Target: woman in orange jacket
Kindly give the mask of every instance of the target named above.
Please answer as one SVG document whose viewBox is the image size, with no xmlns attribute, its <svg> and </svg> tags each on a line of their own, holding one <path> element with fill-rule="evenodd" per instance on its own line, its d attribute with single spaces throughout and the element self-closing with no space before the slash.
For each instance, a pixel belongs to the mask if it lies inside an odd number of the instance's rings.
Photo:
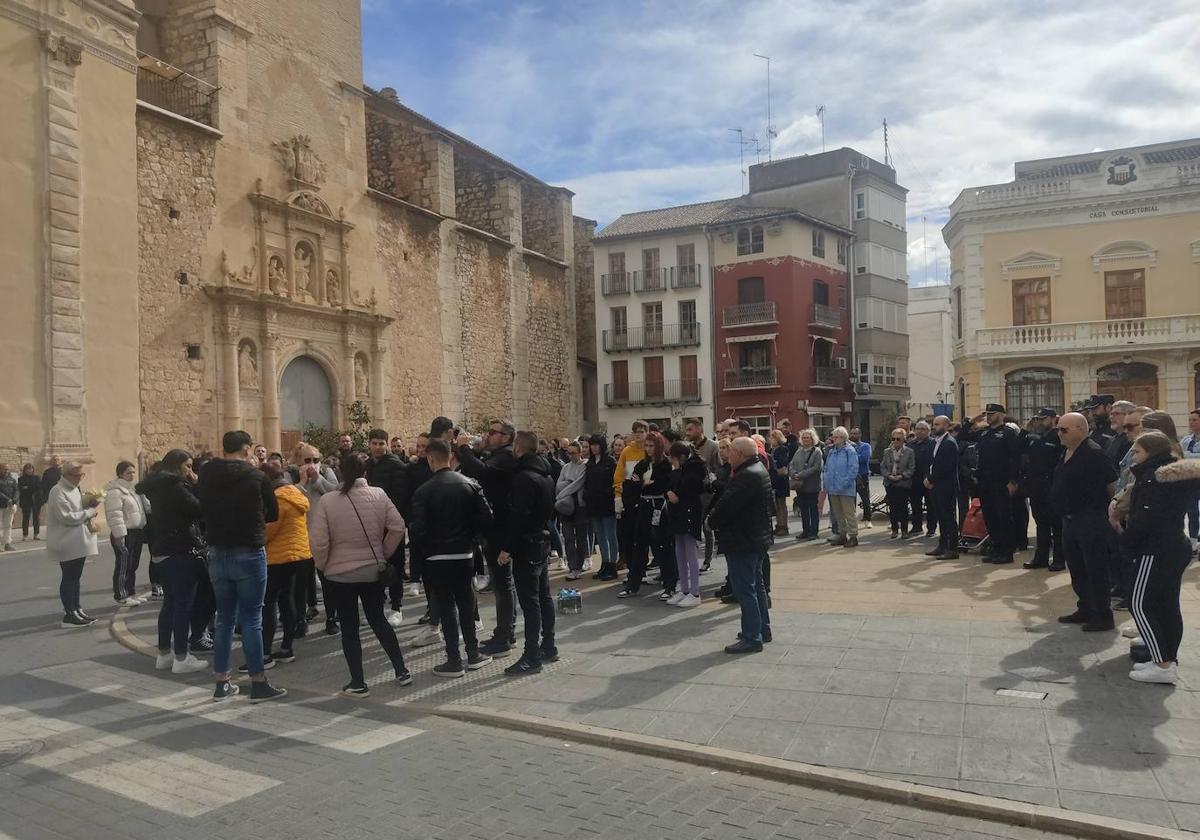
<svg viewBox="0 0 1200 840">
<path fill-rule="evenodd" d="M 295 608 L 294 589 L 297 572 L 301 569 L 302 562 L 312 557 L 308 534 L 307 519 L 310 503 L 306 495 L 286 478 L 281 465 L 275 461 L 269 460 L 261 466 L 273 485 L 279 508 L 279 519 L 266 525 L 267 579 L 262 620 L 264 667 L 270 669 L 278 662 L 294 662 L 293 642 L 297 619 Z M 279 651 L 271 652 L 278 618 L 282 626 L 282 639 Z"/>
</svg>

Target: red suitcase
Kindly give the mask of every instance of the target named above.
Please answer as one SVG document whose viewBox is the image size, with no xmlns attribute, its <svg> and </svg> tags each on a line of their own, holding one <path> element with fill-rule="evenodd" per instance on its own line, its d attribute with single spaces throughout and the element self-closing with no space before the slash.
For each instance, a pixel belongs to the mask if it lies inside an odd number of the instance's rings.
<svg viewBox="0 0 1200 840">
<path fill-rule="evenodd" d="M 960 549 L 966 551 L 983 546 L 989 537 L 983 514 L 980 500 L 972 497 L 967 513 L 960 530 Z"/>
</svg>

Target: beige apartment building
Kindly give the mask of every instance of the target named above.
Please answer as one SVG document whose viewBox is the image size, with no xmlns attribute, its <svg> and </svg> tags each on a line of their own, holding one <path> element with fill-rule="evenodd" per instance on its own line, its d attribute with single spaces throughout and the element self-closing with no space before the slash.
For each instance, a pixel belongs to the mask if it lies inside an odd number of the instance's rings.
<svg viewBox="0 0 1200 840">
<path fill-rule="evenodd" d="M 965 189 L 954 202 L 943 235 L 952 260 L 953 358 L 957 401 L 969 416 L 990 402 L 1002 402 L 1022 422 L 1043 405 L 1064 410 L 1099 392 L 1170 411 L 1179 419 L 1197 404 L 1197 382 L 1200 377 L 1200 138 L 1144 146 L 1016 163 L 1012 182 Z"/>
<path fill-rule="evenodd" d="M 354 0 L 0 0 L 0 107 L 1 261 L 0 295 L 5 315 L 0 347 L 6 366 L 0 413 L 0 457 L 12 465 L 56 455 L 98 464 L 92 475 L 100 484 L 120 458 L 149 462 L 173 447 L 215 447 L 226 429 L 243 428 L 272 449 L 288 449 L 310 425 L 345 429 L 350 405 L 364 402 L 375 422 L 410 437 L 444 414 L 477 431 L 496 415 L 545 434 L 575 434 L 596 422 L 590 221 L 572 216 L 572 196 L 404 106 L 392 89 L 372 90 L 363 84 L 359 3 Z M 576 265 L 583 285 L 577 309 Z"/>
</svg>

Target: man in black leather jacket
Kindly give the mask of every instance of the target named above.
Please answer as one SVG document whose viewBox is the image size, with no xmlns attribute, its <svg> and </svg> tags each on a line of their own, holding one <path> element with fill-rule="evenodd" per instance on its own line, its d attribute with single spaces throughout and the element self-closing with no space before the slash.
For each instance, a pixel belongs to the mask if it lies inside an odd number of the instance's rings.
<svg viewBox="0 0 1200 840">
<path fill-rule="evenodd" d="M 554 512 L 555 487 L 546 457 L 538 454 L 538 439 L 532 432 L 522 431 L 515 434 L 513 451 L 516 462 L 512 480 L 511 507 L 507 522 L 503 523 L 497 564 L 503 567 L 511 565 L 524 622 L 525 637 L 523 654 L 517 662 L 505 669 L 506 675 L 519 676 L 541 672 L 543 660 L 553 662 L 559 658 L 555 642 L 555 610 L 549 587 L 548 562 L 550 547 L 549 521 Z"/>
<path fill-rule="evenodd" d="M 726 557 L 733 593 L 737 596 L 741 609 L 741 630 L 738 641 L 726 647 L 725 651 L 732 654 L 761 652 L 764 642 L 771 642 L 768 601 L 763 574 L 763 557 L 772 541 L 773 528 L 770 513 L 773 507 L 773 493 L 768 473 L 758 458 L 758 450 L 753 440 L 747 437 L 738 437 L 732 442 L 727 456 L 731 471 L 731 477 L 711 509 L 707 520 L 715 533 L 719 549 Z"/>
<path fill-rule="evenodd" d="M 482 644 L 481 650 L 494 657 L 507 656 L 515 642 L 516 592 L 511 565 L 501 565 L 497 562 L 503 526 L 509 519 L 513 475 L 516 464 L 512 449 L 515 428 L 505 420 L 495 419 L 490 421 L 485 446 L 485 458 L 481 460 L 472 449 L 469 435 L 461 433 L 455 441 L 460 473 L 479 482 L 493 513 L 493 523 L 485 535 L 484 553 L 496 601 L 496 625 L 492 638 Z"/>
<path fill-rule="evenodd" d="M 388 432 L 377 428 L 368 432 L 368 447 L 369 457 L 366 467 L 366 477 L 369 485 L 383 489 L 406 522 L 411 516 L 411 499 L 407 471 L 407 464 L 389 451 Z M 403 597 L 403 577 L 405 558 L 405 546 L 403 540 L 386 562 L 396 568 L 399 574 L 400 582 L 389 590 L 391 609 L 397 612 L 401 609 Z M 418 570 L 414 568 L 411 576 L 415 579 L 419 578 Z M 435 606 L 430 604 L 429 613 L 435 614 Z"/>
<path fill-rule="evenodd" d="M 466 669 L 475 670 L 491 662 L 491 657 L 480 652 L 474 622 L 476 604 L 472 581 L 474 570 L 473 554 L 476 543 L 493 522 L 492 511 L 478 483 L 449 469 L 450 445 L 442 439 L 430 439 L 426 454 L 433 474 L 413 495 L 413 517 L 408 532 L 413 560 L 421 564 L 425 583 L 433 601 L 439 605 L 439 616 L 447 653 L 447 661 L 432 670 L 439 677 L 462 677 L 464 666 L 459 646 L 460 623 L 467 654 Z"/>
</svg>

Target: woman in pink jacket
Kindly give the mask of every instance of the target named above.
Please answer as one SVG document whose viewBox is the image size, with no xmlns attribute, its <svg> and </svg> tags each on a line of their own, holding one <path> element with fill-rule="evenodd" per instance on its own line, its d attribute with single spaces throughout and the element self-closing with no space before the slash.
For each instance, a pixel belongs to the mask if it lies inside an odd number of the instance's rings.
<svg viewBox="0 0 1200 840">
<path fill-rule="evenodd" d="M 366 455 L 356 453 L 346 457 L 341 463 L 343 482 L 339 490 L 322 495 L 313 515 L 310 541 L 316 567 L 325 578 L 325 597 L 332 601 L 340 624 L 343 652 L 350 670 L 351 680 L 341 691 L 347 696 L 366 697 L 369 692 L 363 671 L 358 605 L 361 600 L 366 619 L 393 665 L 397 682 L 402 686 L 412 683 L 393 629 L 384 616 L 384 589 L 379 580 L 380 570 L 402 540 L 406 529 L 403 519 L 382 489 L 368 486 L 365 477 Z"/>
</svg>

